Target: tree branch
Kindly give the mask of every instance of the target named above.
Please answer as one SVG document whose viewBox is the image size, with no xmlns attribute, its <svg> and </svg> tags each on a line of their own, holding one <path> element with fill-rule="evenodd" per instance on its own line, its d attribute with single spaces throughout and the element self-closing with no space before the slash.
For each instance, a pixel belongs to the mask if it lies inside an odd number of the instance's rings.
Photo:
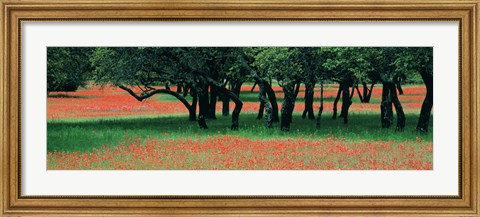
<svg viewBox="0 0 480 217">
<path fill-rule="evenodd" d="M 183 97 L 179 94 L 173 91 L 168 90 L 164 89 L 156 89 L 143 95 L 138 95 L 131 89 L 125 86 L 121 85 L 116 85 L 120 88 L 128 92 L 128 93 L 139 101 L 143 101 L 143 100 L 148 98 L 156 94 L 161 93 L 167 94 L 171 95 L 175 97 L 183 103 L 187 109 L 190 109 L 192 107 L 184 97 Z"/>
</svg>

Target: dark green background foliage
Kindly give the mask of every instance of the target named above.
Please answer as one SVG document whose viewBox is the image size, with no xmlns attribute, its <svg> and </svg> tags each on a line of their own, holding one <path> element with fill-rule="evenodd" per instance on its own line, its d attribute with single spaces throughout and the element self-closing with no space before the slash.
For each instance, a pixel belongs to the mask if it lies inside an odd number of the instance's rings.
<svg viewBox="0 0 480 217">
<path fill-rule="evenodd" d="M 92 55 L 93 48 L 84 48 L 76 47 L 78 48 L 64 47 L 49 47 L 47 50 L 47 91 L 75 91 L 81 86 L 85 84 L 86 80 L 90 78 L 92 70 L 91 64 L 89 60 L 91 53 Z"/>
</svg>

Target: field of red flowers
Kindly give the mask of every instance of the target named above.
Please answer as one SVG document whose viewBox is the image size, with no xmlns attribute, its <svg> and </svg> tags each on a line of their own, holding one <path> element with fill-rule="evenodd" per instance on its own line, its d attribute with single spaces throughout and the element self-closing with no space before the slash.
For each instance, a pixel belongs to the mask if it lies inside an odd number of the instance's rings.
<svg viewBox="0 0 480 217">
<path fill-rule="evenodd" d="M 400 169 L 432 170 L 432 144 L 419 139 L 415 141 L 398 142 L 392 141 L 350 142 L 343 138 L 337 138 L 331 135 L 324 139 L 297 138 L 287 139 L 255 140 L 247 138 L 226 135 L 195 139 L 181 138 L 174 139 L 154 140 L 127 139 L 116 147 L 105 147 L 88 152 L 80 153 L 48 152 L 48 169 L 59 170 L 78 170 L 93 169 L 112 170 L 116 169 L 123 170 L 221 170 L 227 169 L 240 170 L 385 170 Z"/>
<path fill-rule="evenodd" d="M 49 144 L 55 136 L 55 147 L 69 147 L 76 136 L 102 141 L 91 150 L 81 152 L 77 150 L 66 151 L 50 150 L 47 157 L 47 170 L 178 170 L 224 170 L 228 169 L 239 170 L 433 170 L 433 149 L 432 138 L 410 132 L 381 131 L 380 127 L 373 126 L 374 133 L 367 130 L 355 131 L 359 126 L 348 126 L 350 130 L 338 138 L 330 133 L 345 130 L 344 125 L 334 126 L 330 129 L 323 129 L 322 135 L 311 136 L 289 132 L 288 136 L 276 137 L 275 135 L 257 138 L 250 138 L 249 134 L 240 134 L 228 131 L 224 133 L 213 131 L 209 134 L 197 136 L 195 130 L 174 138 L 166 132 L 162 131 L 155 137 L 142 135 L 142 129 L 132 128 L 112 144 L 112 140 L 100 140 L 107 138 L 116 138 L 119 133 L 104 126 L 95 128 L 81 128 L 81 120 L 95 121 L 123 116 L 134 118 L 147 115 L 152 116 L 174 116 L 178 114 L 188 114 L 182 103 L 164 96 L 156 96 L 142 102 L 138 101 L 123 90 L 113 87 L 90 86 L 74 92 L 49 92 L 47 109 L 49 124 L 60 121 L 67 120 L 72 129 L 65 127 L 53 128 L 63 132 L 48 132 Z M 407 86 L 403 88 L 405 94 L 399 97 L 405 112 L 413 116 L 419 113 L 425 94 L 425 88 L 421 86 Z M 375 115 L 367 117 L 377 118 L 380 109 L 381 87 L 375 87 L 370 103 L 360 103 L 357 95 L 350 109 L 351 113 Z M 241 94 L 245 99 L 242 114 L 254 114 L 258 111 L 259 105 L 256 92 L 250 92 L 252 85 L 243 85 Z M 337 93 L 337 86 L 332 85 L 325 88 L 324 117 L 331 116 L 334 99 Z M 283 96 L 280 86 L 274 86 L 280 107 Z M 304 101 L 297 101 L 294 111 L 298 113 L 304 110 Z M 378 140 L 378 134 L 395 133 L 395 137 L 385 136 Z M 316 101 L 314 107 L 317 111 L 319 92 L 317 88 L 315 95 Z M 256 135 L 264 126 L 260 129 L 250 129 L 251 135 Z M 302 88 L 298 97 L 303 99 L 304 93 Z M 221 112 L 221 103 L 217 104 L 217 111 Z M 86 134 L 77 135 L 79 131 Z M 337 106 L 341 109 L 341 101 Z M 229 109 L 234 108 L 233 102 Z M 410 119 L 410 124 L 416 120 Z M 361 119 L 368 121 L 372 119 Z"/>
<path fill-rule="evenodd" d="M 97 86 L 91 86 L 86 89 L 81 89 L 75 92 L 50 92 L 48 100 L 48 119 L 95 117 L 127 116 L 172 114 L 187 113 L 186 109 L 182 103 L 178 101 L 162 101 L 158 100 L 154 97 L 140 102 L 121 89 L 114 87 L 101 88 Z M 422 85 L 412 87 L 404 87 L 405 95 L 398 95 L 405 112 L 419 112 L 425 95 L 425 89 Z M 350 112 L 370 112 L 379 110 L 379 101 L 381 98 L 381 88 L 376 87 L 373 91 L 372 96 L 372 101 L 377 100 L 377 102 L 365 103 L 353 103 L 350 108 Z M 245 101 L 241 112 L 257 112 L 259 108 L 258 100 L 254 101 Z M 335 98 L 337 91 L 336 86 L 329 86 L 325 88 L 324 98 Z M 283 94 L 280 87 L 274 85 L 274 89 L 279 100 L 280 107 Z M 331 112 L 333 108 L 333 102 L 326 101 L 324 105 L 324 112 Z M 302 112 L 305 108 L 303 102 L 296 102 L 295 109 L 296 112 Z M 250 94 L 251 85 L 243 85 L 241 94 Z M 298 97 L 303 98 L 305 92 L 301 91 Z M 221 105 L 219 102 L 216 109 L 221 112 Z M 313 107 L 316 111 L 319 106 L 317 102 Z M 315 97 L 319 98 L 319 89 L 315 93 Z M 234 106 L 233 101 L 229 109 L 233 110 Z M 341 108 L 341 101 L 339 101 L 338 108 Z M 173 86 L 172 90 L 176 90 Z"/>
</svg>

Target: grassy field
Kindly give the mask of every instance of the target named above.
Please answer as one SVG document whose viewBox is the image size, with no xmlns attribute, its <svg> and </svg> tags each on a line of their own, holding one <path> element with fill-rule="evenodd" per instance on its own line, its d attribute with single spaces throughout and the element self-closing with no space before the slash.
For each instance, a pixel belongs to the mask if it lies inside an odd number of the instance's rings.
<svg viewBox="0 0 480 217">
<path fill-rule="evenodd" d="M 381 140 L 386 141 L 390 140 L 397 141 L 416 141 L 417 137 L 427 141 L 432 141 L 432 132 L 425 134 L 421 134 L 414 131 L 419 115 L 407 114 L 406 119 L 406 130 L 402 132 L 396 132 L 394 127 L 387 129 L 379 129 L 379 121 L 371 121 L 379 118 L 377 114 L 359 113 L 354 113 L 349 116 L 350 123 L 345 125 L 341 119 L 333 120 L 330 113 L 324 114 L 321 127 L 317 130 L 314 120 L 302 119 L 299 113 L 295 114 L 290 133 L 278 130 L 278 123 L 274 123 L 274 128 L 270 129 L 264 128 L 264 120 L 257 120 L 255 113 L 241 114 L 240 130 L 230 131 L 231 118 L 219 116 L 217 120 L 208 120 L 209 129 L 205 130 L 198 127 L 197 122 L 188 121 L 188 117 L 184 115 L 172 116 L 117 117 L 109 118 L 85 118 L 80 120 L 70 119 L 52 120 L 48 122 L 48 151 L 81 152 L 88 152 L 95 148 L 100 148 L 104 145 L 115 146 L 126 138 L 174 139 L 180 137 L 193 139 L 219 135 L 229 135 L 257 139 L 285 139 L 299 137 L 308 137 L 312 139 L 326 138 L 330 135 L 347 138 L 351 141 L 370 141 Z"/>
<path fill-rule="evenodd" d="M 406 112 L 406 126 L 404 132 L 396 132 L 394 125 L 389 129 L 382 129 L 380 125 L 379 104 L 380 88 L 373 93 L 371 104 L 360 104 L 355 96 L 347 124 L 343 124 L 343 120 L 331 118 L 331 106 L 336 90 L 333 86 L 326 89 L 326 109 L 322 116 L 322 126 L 317 129 L 314 121 L 300 118 L 304 98 L 299 95 L 290 132 L 281 132 L 277 122 L 272 129 L 265 129 L 263 120 L 256 120 L 256 112 L 258 108 L 258 94 L 250 91 L 248 86 L 243 89 L 241 96 L 245 104 L 240 117 L 240 129 L 236 131 L 230 130 L 231 117 L 224 117 L 218 112 L 216 120 L 208 120 L 209 130 L 204 130 L 199 128 L 196 122 L 187 121 L 186 111 L 180 103 L 168 96 L 159 95 L 146 102 L 137 102 L 130 96 L 116 89 L 99 90 L 94 88 L 89 88 L 73 93 L 52 93 L 48 100 L 47 169 L 293 169 L 432 169 L 433 143 L 432 129 L 426 134 L 419 134 L 415 130 L 424 90 L 421 86 L 404 86 L 405 95 L 400 96 Z M 281 103 L 281 92 L 277 89 L 277 94 Z M 216 109 L 221 109 L 220 102 Z M 319 107 L 316 102 L 315 111 Z"/>
</svg>

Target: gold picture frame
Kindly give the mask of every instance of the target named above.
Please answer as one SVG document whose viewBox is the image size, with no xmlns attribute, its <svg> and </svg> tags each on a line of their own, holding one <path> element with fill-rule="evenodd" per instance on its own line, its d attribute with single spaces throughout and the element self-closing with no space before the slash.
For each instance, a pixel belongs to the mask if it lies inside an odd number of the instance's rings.
<svg viewBox="0 0 480 217">
<path fill-rule="evenodd" d="M 151 0 L 134 1 L 130 0 L 74 0 L 70 1 L 52 0 L 1 0 L 2 57 L 0 61 L 2 67 L 1 80 L 0 112 L 2 116 L 1 187 L 2 186 L 0 216 L 196 216 L 319 216 L 370 216 L 374 215 L 411 216 L 479 216 L 479 172 L 478 124 L 480 92 L 478 87 L 480 83 L 478 66 L 479 60 L 479 1 L 433 0 L 429 1 L 405 0 L 358 1 L 348 0 L 333 1 L 323 0 L 316 1 L 306 0 L 248 0 L 244 1 L 228 0 L 211 0 L 203 1 L 181 0 L 177 1 Z M 458 21 L 460 26 L 460 77 L 461 87 L 460 112 L 460 168 L 459 187 L 460 195 L 456 196 L 273 196 L 74 196 L 22 196 L 20 192 L 21 177 L 20 152 L 21 148 L 20 131 L 21 94 L 19 90 L 21 71 L 21 51 L 20 42 L 22 21 L 130 21 L 170 20 L 175 21 L 226 21 L 230 20 L 247 21 L 263 20 L 268 21 L 313 21 L 317 20 L 332 21 L 428 21 L 441 20 Z"/>
</svg>

